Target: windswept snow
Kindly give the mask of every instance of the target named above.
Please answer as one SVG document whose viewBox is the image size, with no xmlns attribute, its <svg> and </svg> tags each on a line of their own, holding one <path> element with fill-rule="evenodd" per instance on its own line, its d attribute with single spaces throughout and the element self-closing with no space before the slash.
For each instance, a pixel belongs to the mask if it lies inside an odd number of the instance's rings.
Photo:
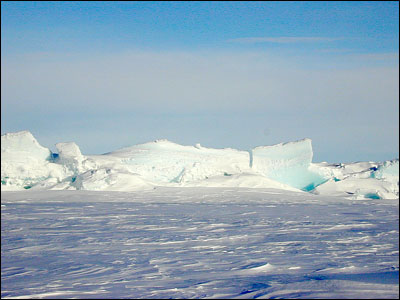
<svg viewBox="0 0 400 300">
<path fill-rule="evenodd" d="M 25 189 L 68 190 L 126 191 L 145 190 L 159 186 L 202 187 L 235 187 L 268 188 L 311 192 L 317 194 L 342 196 L 351 199 L 396 199 L 399 195 L 399 160 L 380 162 L 362 162 L 347 164 L 312 163 L 313 152 L 311 140 L 307 139 L 270 146 L 260 146 L 245 152 L 231 148 L 215 149 L 204 147 L 199 144 L 192 146 L 183 146 L 164 139 L 125 148 L 101 155 L 83 155 L 75 142 L 64 142 L 55 144 L 59 153 L 54 153 L 39 144 L 29 131 L 16 132 L 2 135 L 1 158 L 1 174 L 2 190 L 21 190 Z"/>
<path fill-rule="evenodd" d="M 399 299 L 399 201 L 382 199 L 352 200 L 276 189 L 189 187 L 158 187 L 154 189 L 135 192 L 63 191 L 38 191 L 2 192 L 1 277 L 1 299 L 36 298 L 130 298 L 170 298 L 227 298 L 231 299 L 254 298 L 314 299 L 319 298 L 384 298 Z"/>
</svg>

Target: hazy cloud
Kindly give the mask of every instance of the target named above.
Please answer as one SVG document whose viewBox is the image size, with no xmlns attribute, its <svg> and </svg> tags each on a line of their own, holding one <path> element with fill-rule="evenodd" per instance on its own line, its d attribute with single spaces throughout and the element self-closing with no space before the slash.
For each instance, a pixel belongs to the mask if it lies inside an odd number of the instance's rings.
<svg viewBox="0 0 400 300">
<path fill-rule="evenodd" d="M 314 37 L 244 37 L 242 38 L 229 39 L 228 42 L 245 43 L 251 44 L 256 43 L 280 43 L 284 44 L 291 43 L 302 43 L 323 42 L 330 42 L 338 40 L 341 38 Z"/>
<path fill-rule="evenodd" d="M 143 142 L 156 138 L 168 138 L 179 143 L 191 144 L 199 142 L 211 147 L 225 147 L 248 148 L 259 145 L 276 143 L 308 137 L 313 139 L 316 153 L 330 154 L 342 151 L 344 156 L 350 152 L 361 159 L 356 149 L 367 149 L 372 142 L 375 148 L 398 152 L 398 112 L 399 82 L 398 63 L 384 66 L 371 64 L 371 57 L 360 57 L 353 61 L 348 60 L 343 68 L 336 63 L 327 62 L 322 66 L 315 67 L 303 56 L 301 60 L 258 52 L 233 53 L 167 52 L 137 52 L 95 55 L 51 55 L 47 53 L 3 59 L 1 68 L 2 130 L 7 131 L 36 128 L 36 132 L 54 131 L 61 137 L 63 132 L 68 139 L 83 127 L 93 137 L 107 137 L 105 141 L 97 140 L 97 149 L 103 149 L 108 140 L 114 140 L 114 147 L 132 145 L 139 139 Z M 112 132 L 119 132 L 119 144 Z M 84 150 L 87 140 L 83 139 L 81 143 Z M 264 134 L 268 127 L 268 137 Z"/>
<path fill-rule="evenodd" d="M 342 104 L 351 107 L 367 103 L 371 107 L 383 101 L 393 102 L 398 92 L 398 68 L 373 66 L 365 67 L 310 69 L 281 58 L 263 53 L 235 53 L 209 54 L 172 52 L 168 53 L 149 53 L 134 52 L 116 55 L 101 55 L 89 57 L 58 57 L 52 58 L 47 55 L 24 59 L 8 60 L 2 63 L 2 102 L 23 107 L 39 106 L 58 107 L 87 106 L 104 109 L 132 109 L 172 111 L 198 111 L 233 110 L 260 111 L 260 109 L 292 111 L 300 106 L 306 106 L 316 109 L 340 109 Z"/>
</svg>

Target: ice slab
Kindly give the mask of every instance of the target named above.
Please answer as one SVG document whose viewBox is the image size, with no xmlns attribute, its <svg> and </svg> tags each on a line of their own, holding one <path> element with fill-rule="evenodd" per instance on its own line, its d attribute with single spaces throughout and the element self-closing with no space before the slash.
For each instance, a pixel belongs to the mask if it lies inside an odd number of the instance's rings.
<svg viewBox="0 0 400 300">
<path fill-rule="evenodd" d="M 262 146 L 252 149 L 252 168 L 261 174 L 269 178 L 296 188 L 308 191 L 313 189 L 320 184 L 326 181 L 326 178 L 317 173 L 310 170 L 310 165 L 312 161 L 313 153 L 310 139 L 304 139 L 298 141 L 278 144 L 271 146 Z"/>
</svg>

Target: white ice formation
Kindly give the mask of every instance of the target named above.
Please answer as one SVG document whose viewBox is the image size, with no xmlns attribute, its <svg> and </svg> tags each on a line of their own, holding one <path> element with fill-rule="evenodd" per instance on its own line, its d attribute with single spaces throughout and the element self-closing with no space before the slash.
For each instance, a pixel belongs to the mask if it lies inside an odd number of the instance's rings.
<svg viewBox="0 0 400 300">
<path fill-rule="evenodd" d="M 346 164 L 313 163 L 312 169 L 318 170 L 322 176 L 329 179 L 325 183 L 315 188 L 314 193 L 319 194 L 345 196 L 352 199 L 394 199 L 399 198 L 399 159 L 387 161 L 381 163 L 371 162 L 361 162 Z"/>
<path fill-rule="evenodd" d="M 1 186 L 3 190 L 44 189 L 60 190 L 65 189 L 88 190 L 128 191 L 152 189 L 158 186 L 183 186 L 272 188 L 346 197 L 350 199 L 395 199 L 399 197 L 399 159 L 380 163 L 370 162 L 361 162 L 349 164 L 312 163 L 313 150 L 309 139 L 269 146 L 260 146 L 245 152 L 230 148 L 220 149 L 205 148 L 199 144 L 192 146 L 182 146 L 166 140 L 159 140 L 122 149 L 101 155 L 83 155 L 77 145 L 72 142 L 56 143 L 57 153 L 53 153 L 48 149 L 40 145 L 29 131 L 3 134 L 1 140 Z"/>
<path fill-rule="evenodd" d="M 51 163 L 52 158 L 52 154 L 50 150 L 40 145 L 30 132 L 26 131 L 20 131 L 22 132 L 10 133 L 1 136 L 1 177 L 2 189 L 19 189 L 23 188 L 27 189 L 45 180 L 52 178 L 56 183 L 58 178 L 60 180 L 66 176 L 63 165 Z"/>
<path fill-rule="evenodd" d="M 251 152 L 252 157 L 251 164 L 253 169 L 263 175 L 269 178 L 289 185 L 296 188 L 308 191 L 312 189 L 327 180 L 318 173 L 310 170 L 313 154 L 311 142 L 311 138 L 293 142 L 283 143 L 271 146 L 262 146 L 254 148 Z"/>
</svg>

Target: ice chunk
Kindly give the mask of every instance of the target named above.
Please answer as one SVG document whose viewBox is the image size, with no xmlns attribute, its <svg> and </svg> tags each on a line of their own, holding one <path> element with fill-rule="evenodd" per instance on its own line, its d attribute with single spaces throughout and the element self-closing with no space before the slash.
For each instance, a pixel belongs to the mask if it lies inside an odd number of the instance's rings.
<svg viewBox="0 0 400 300">
<path fill-rule="evenodd" d="M 31 164 L 44 161 L 50 159 L 51 155 L 51 151 L 47 148 L 41 146 L 29 131 L 19 131 L 21 132 L 9 133 L 5 134 L 1 136 L 1 152 L 2 162 L 8 163 L 27 164 Z"/>
<path fill-rule="evenodd" d="M 356 178 L 367 178 L 374 177 L 373 174 L 377 169 L 380 163 L 372 162 L 361 162 L 349 163 L 345 164 L 343 163 L 335 164 L 331 164 L 324 162 L 321 163 L 314 163 L 311 165 L 311 169 L 318 173 L 323 174 L 324 177 L 331 178 L 336 178 L 336 180 L 342 180 L 349 177 Z"/>
<path fill-rule="evenodd" d="M 346 179 L 338 181 L 331 179 L 327 182 L 319 186 L 315 189 L 315 193 L 323 195 L 340 196 L 355 200 L 366 199 L 397 199 L 399 194 L 398 185 L 390 182 L 377 179 L 373 178 L 361 178 L 347 177 Z"/>
<path fill-rule="evenodd" d="M 324 177 L 317 173 L 310 170 L 310 166 L 313 155 L 311 139 L 304 139 L 302 140 L 293 142 L 283 143 L 271 146 L 263 146 L 257 147 L 252 150 L 252 168 L 256 171 L 265 176 L 276 181 L 289 185 L 296 188 L 309 191 L 313 189 L 321 183 L 327 181 Z"/>
<path fill-rule="evenodd" d="M 85 159 L 85 158 L 82 154 L 78 146 L 73 142 L 61 142 L 63 143 L 58 143 L 57 142 L 56 147 L 59 153 L 58 154 L 58 158 L 56 162 L 64 165 L 76 174 L 77 174 L 84 171 L 84 169 L 82 165 L 82 163 Z"/>
<path fill-rule="evenodd" d="M 379 165 L 376 169 L 373 174 L 373 177 L 380 179 L 393 179 L 393 180 L 398 182 L 399 178 L 399 161 L 397 158 L 396 160 L 386 161 Z"/>
<path fill-rule="evenodd" d="M 59 159 L 63 161 L 67 161 L 71 160 L 82 161 L 84 158 L 78 146 L 73 142 L 64 142 L 62 143 L 58 143 L 57 142 L 56 147 L 59 153 Z"/>
<path fill-rule="evenodd" d="M 2 189 L 29 189 L 38 182 L 48 178 L 49 177 L 56 177 L 59 175 L 57 167 L 48 167 L 51 156 L 51 151 L 48 149 L 40 145 L 30 132 L 26 131 L 19 131 L 21 132 L 9 133 L 1 136 L 1 177 Z"/>
<path fill-rule="evenodd" d="M 399 195 L 399 159 L 379 163 L 377 162 L 360 162 L 345 164 L 333 164 L 323 163 L 313 164 L 314 169 L 332 178 L 327 182 L 315 189 L 315 193 L 326 195 L 330 195 L 343 196 L 352 199 L 397 199 Z"/>
</svg>

